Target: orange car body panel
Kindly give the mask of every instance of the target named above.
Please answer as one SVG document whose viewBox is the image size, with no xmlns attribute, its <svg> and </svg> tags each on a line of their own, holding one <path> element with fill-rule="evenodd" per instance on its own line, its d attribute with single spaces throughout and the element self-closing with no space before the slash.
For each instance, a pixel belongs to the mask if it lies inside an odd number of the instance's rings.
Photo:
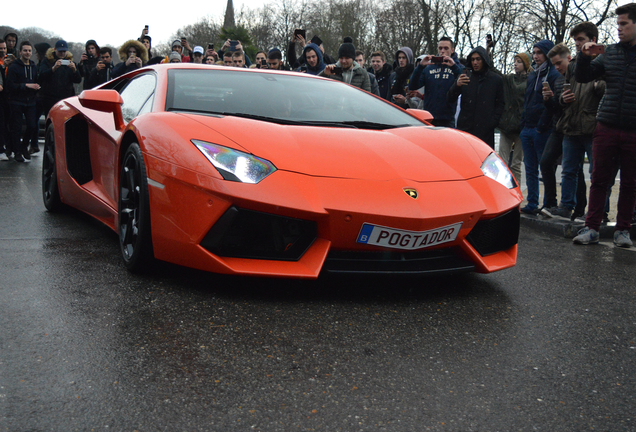
<svg viewBox="0 0 636 432">
<path fill-rule="evenodd" d="M 133 133 L 143 152 L 148 177 L 153 248 L 156 258 L 185 266 L 219 273 L 282 277 L 317 278 L 330 250 L 363 251 L 383 250 L 377 246 L 356 243 L 363 223 L 420 232 L 461 222 L 459 234 L 454 241 L 431 249 L 454 247 L 476 265 L 475 271 L 486 273 L 510 267 L 516 263 L 517 247 L 483 257 L 466 241 L 466 236 L 480 219 L 489 219 L 518 207 L 522 199 L 519 188 L 509 189 L 484 176 L 479 166 L 492 150 L 472 136 L 453 130 L 426 126 L 399 128 L 384 131 L 285 125 L 228 116 L 209 116 L 164 112 L 167 75 L 157 67 L 157 89 L 152 113 L 142 115 L 120 129 L 113 114 L 84 107 L 77 97 L 59 102 L 47 121 L 54 124 L 56 143 L 64 143 L 64 123 L 78 114 L 88 120 L 91 161 L 93 180 L 80 186 L 67 171 L 65 145 L 56 145 L 59 189 L 62 201 L 93 216 L 114 230 L 118 229 L 117 207 L 121 142 L 125 134 Z M 312 221 L 317 225 L 317 238 L 298 261 L 285 261 L 220 257 L 199 245 L 207 232 L 231 206 Z M 254 154 L 273 163 L 278 170 L 256 185 L 223 180 L 222 176 L 190 140 L 200 140 Z M 404 188 L 415 188 L 419 196 L 415 200 L 404 192 Z"/>
</svg>

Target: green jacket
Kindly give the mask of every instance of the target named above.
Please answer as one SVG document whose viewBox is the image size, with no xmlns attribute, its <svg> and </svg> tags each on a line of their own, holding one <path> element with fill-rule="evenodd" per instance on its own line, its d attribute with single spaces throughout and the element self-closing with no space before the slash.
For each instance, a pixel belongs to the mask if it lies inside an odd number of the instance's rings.
<svg viewBox="0 0 636 432">
<path fill-rule="evenodd" d="M 573 136 L 592 135 L 595 129 L 597 121 L 596 117 L 599 104 L 605 92 L 606 84 L 604 80 L 596 80 L 586 83 L 580 83 L 576 81 L 575 74 L 576 58 L 569 65 L 565 77 L 565 82 L 571 84 L 571 89 L 575 96 L 575 101 L 569 104 L 564 103 L 561 95 L 559 101 L 563 109 L 563 113 L 557 125 L 558 129 L 563 131 L 563 135 Z"/>
<path fill-rule="evenodd" d="M 509 134 L 518 134 L 521 130 L 520 122 L 522 113 L 524 108 L 524 96 L 527 84 L 527 73 L 513 74 L 502 75 L 504 82 L 504 100 L 505 104 L 504 111 L 499 121 L 498 128 L 502 133 Z"/>
</svg>

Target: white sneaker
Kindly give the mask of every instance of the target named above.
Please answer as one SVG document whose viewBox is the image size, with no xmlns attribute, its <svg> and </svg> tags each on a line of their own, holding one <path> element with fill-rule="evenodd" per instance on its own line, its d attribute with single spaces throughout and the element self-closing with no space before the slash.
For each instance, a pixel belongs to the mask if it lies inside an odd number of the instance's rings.
<svg viewBox="0 0 636 432">
<path fill-rule="evenodd" d="M 629 230 L 616 230 L 614 233 L 614 244 L 618 247 L 630 248 L 633 244 L 630 238 L 630 234 Z"/>
</svg>

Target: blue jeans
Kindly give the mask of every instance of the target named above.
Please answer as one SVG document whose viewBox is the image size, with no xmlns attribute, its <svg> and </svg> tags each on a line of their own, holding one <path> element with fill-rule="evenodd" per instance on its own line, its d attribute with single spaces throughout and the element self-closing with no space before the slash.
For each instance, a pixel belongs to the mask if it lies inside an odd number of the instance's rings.
<svg viewBox="0 0 636 432">
<path fill-rule="evenodd" d="M 527 196 L 528 206 L 529 209 L 537 209 L 539 200 L 539 164 L 547 141 L 551 133 L 551 129 L 540 133 L 536 128 L 530 128 L 524 127 L 520 134 L 524 155 L 524 162 L 526 173 Z"/>
<path fill-rule="evenodd" d="M 592 167 L 592 135 L 574 136 L 569 136 L 565 135 L 563 139 L 562 176 L 562 190 L 561 205 L 567 209 L 574 210 L 577 204 L 576 195 L 578 181 L 578 172 L 584 160 L 586 152 Z"/>
</svg>

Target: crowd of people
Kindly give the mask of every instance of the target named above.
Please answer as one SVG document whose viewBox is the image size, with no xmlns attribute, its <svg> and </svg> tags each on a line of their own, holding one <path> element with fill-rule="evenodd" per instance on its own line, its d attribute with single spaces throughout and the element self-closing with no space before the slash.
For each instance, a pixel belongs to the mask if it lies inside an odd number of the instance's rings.
<svg viewBox="0 0 636 432">
<path fill-rule="evenodd" d="M 115 65 L 112 48 L 100 48 L 95 40 L 87 41 L 79 62 L 75 63 L 65 40 L 58 40 L 54 47 L 21 41 L 13 31 L 0 40 L 0 158 L 23 162 L 39 151 L 37 122 L 57 101 L 75 94 L 75 85 L 81 82 L 85 90 L 146 65 L 187 62 L 238 67 L 296 71 L 342 81 L 377 95 L 403 108 L 425 109 L 433 115 L 433 126 L 454 127 L 473 134 L 495 149 L 495 129 L 500 131 L 499 155 L 508 164 L 517 182 L 521 184 L 521 163 L 526 167 L 527 204 L 520 209 L 527 214 L 584 221 L 585 226 L 574 239 L 575 244 L 598 244 L 600 225 L 607 221 L 609 196 L 620 168 L 620 185 L 614 243 L 622 247 L 631 247 L 630 229 L 635 217 L 636 199 L 636 2 L 616 8 L 619 43 L 606 46 L 598 45 L 598 28 L 591 22 L 578 23 L 569 32 L 577 51 L 572 54 L 566 44 L 542 40 L 533 45 L 530 55 L 520 51 L 514 57 L 514 73 L 503 74 L 493 65 L 491 53 L 496 44 L 489 35 L 485 47 L 477 46 L 461 62 L 449 37 L 438 40 L 437 55 L 425 54 L 415 57 L 410 47 L 401 47 L 395 52 L 392 66 L 382 51 L 372 51 L 368 67 L 365 53 L 356 49 L 353 39 L 345 37 L 337 52 L 337 59 L 326 53 L 321 39 L 315 35 L 308 43 L 302 30 L 296 30 L 284 54 L 277 48 L 257 52 L 252 62 L 239 41 L 227 40 L 217 52 L 212 45 L 191 47 L 185 38 L 174 41 L 168 56 L 152 56 L 152 38 L 145 27 L 139 39 L 126 41 L 117 51 L 121 62 Z M 583 161 L 587 154 L 592 175 L 588 201 Z M 561 197 L 557 197 L 556 167 L 562 160 Z M 544 185 L 544 196 L 540 207 L 540 176 Z M 36 53 L 38 64 L 31 58 Z M 23 120 L 27 131 L 22 133 Z"/>
</svg>

